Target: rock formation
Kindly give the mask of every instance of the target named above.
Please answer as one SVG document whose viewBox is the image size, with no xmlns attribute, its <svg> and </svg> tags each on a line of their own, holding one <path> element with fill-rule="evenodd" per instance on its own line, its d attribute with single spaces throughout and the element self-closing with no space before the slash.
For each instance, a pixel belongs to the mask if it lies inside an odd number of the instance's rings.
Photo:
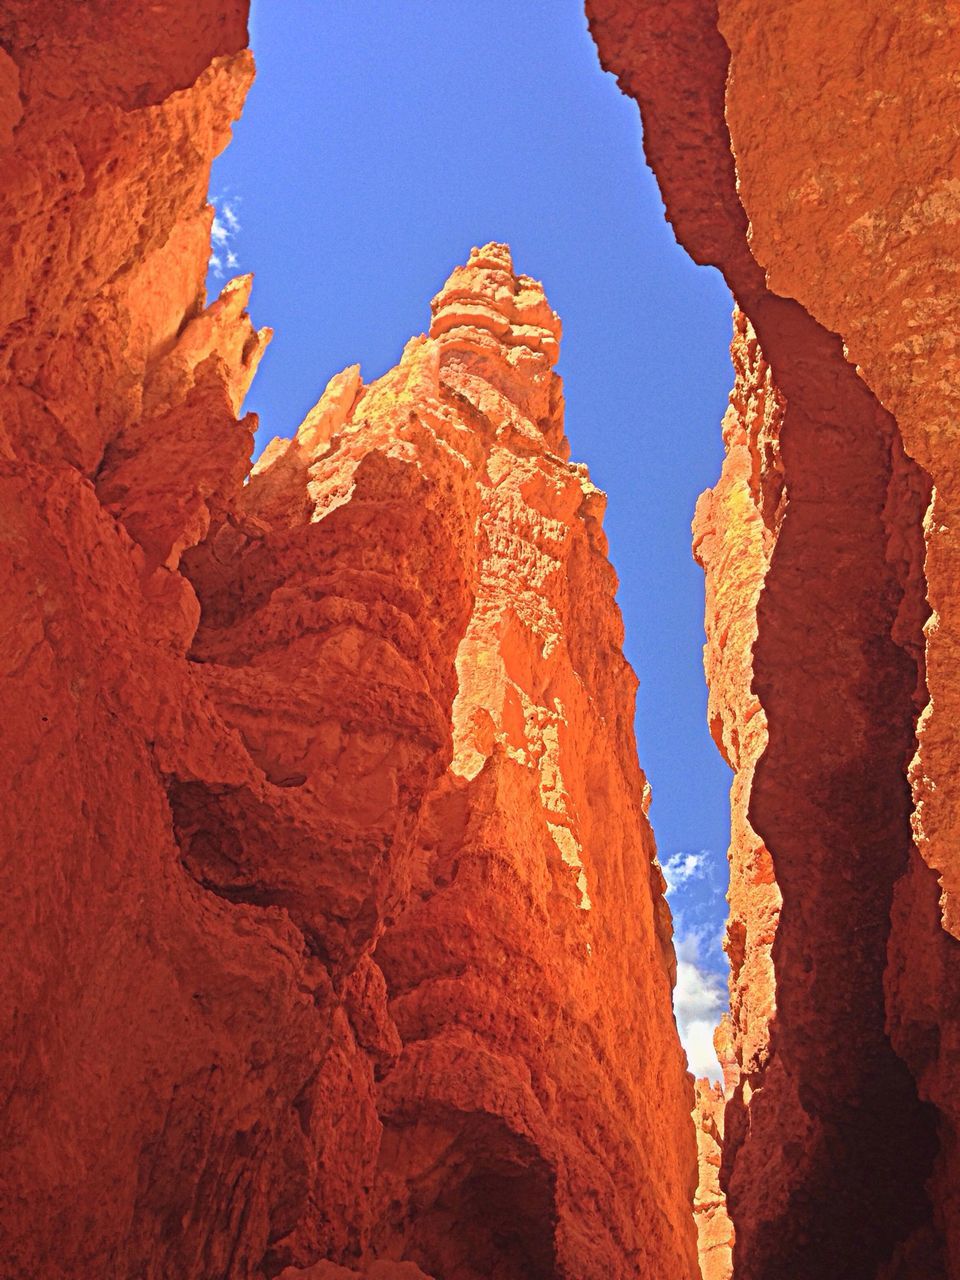
<svg viewBox="0 0 960 1280">
<path fill-rule="evenodd" d="M 734 769 L 729 952 L 736 1082 L 725 1110 L 721 1178 L 736 1236 L 732 1268 L 738 1280 L 842 1276 L 857 1280 L 907 1280 L 960 1274 L 960 1220 L 957 1122 L 960 973 L 957 914 L 956 660 L 955 481 L 957 208 L 957 16 L 938 5 L 865 4 L 842 12 L 818 0 L 783 7 L 761 0 L 664 5 L 638 0 L 587 0 L 602 61 L 642 107 L 646 149 L 679 239 L 696 261 L 720 267 L 738 302 L 733 351 L 738 380 L 724 427 L 727 456 L 722 478 L 698 508 L 694 546 L 707 572 L 707 665 L 714 735 Z"/>
<path fill-rule="evenodd" d="M 725 1107 L 739 1080 L 740 1071 L 737 1059 L 737 1044 L 730 1015 L 724 1015 L 714 1033 L 714 1048 L 723 1071 L 723 1083 L 699 1078 L 695 1083 L 694 1117 L 696 1122 L 698 1161 L 698 1185 L 693 1205 L 698 1237 L 698 1253 L 702 1280 L 728 1280 L 732 1273 L 732 1251 L 735 1237 L 720 1179 L 724 1141 Z"/>
<path fill-rule="evenodd" d="M 210 162 L 227 141 L 252 76 L 243 0 L 158 5 L 9 0 L 0 11 L 0 476 L 2 523 L 2 952 L 7 994 L 1 1038 L 0 1277 L 136 1280 L 493 1280 L 694 1279 L 697 1235 L 705 1280 L 919 1280 L 960 1275 L 960 1017 L 957 705 L 956 249 L 956 18 L 940 6 L 734 0 L 588 0 L 600 55 L 642 107 L 646 149 L 679 237 L 695 260 L 720 266 L 737 299 L 724 471 L 697 509 L 694 549 L 706 572 L 711 730 L 731 766 L 730 1014 L 717 1033 L 725 1083 L 691 1090 L 670 1009 L 673 951 L 632 731 L 633 691 L 601 525 L 603 497 L 568 456 L 556 359 L 561 328 L 538 283 L 515 272 L 506 247 L 488 244 L 453 273 L 397 367 L 368 387 L 355 366 L 335 376 L 292 440 L 275 440 L 249 472 L 254 420 L 237 415 L 270 333 L 250 326 L 246 277 L 204 306 Z"/>
<path fill-rule="evenodd" d="M 476 250 L 435 299 L 429 336 L 413 339 L 396 369 L 367 387 L 355 367 L 338 374 L 292 440 L 274 441 L 247 478 L 254 422 L 236 415 L 269 333 L 253 331 L 244 311 L 250 280 L 233 281 L 208 308 L 201 301 L 212 211 L 204 204 L 211 159 L 225 143 L 251 75 L 242 4 L 211 0 L 193 6 L 7 4 L 0 22 L 4 308 L 2 344 L 4 767 L 11 799 L 3 808 L 4 1125 L 0 1153 L 1 1275 L 128 1280 L 365 1276 L 372 1280 L 695 1275 L 693 1096 L 671 1013 L 673 951 L 632 731 L 634 693 L 601 525 L 603 497 L 568 459 L 557 358 L 560 327 L 538 283 L 514 273 L 506 247 Z"/>
</svg>

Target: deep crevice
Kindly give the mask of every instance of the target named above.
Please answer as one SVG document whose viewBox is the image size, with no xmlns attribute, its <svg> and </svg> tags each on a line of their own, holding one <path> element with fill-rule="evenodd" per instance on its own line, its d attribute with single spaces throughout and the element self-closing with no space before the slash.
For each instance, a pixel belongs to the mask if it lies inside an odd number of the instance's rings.
<svg viewBox="0 0 960 1280">
<path fill-rule="evenodd" d="M 589 0 L 588 9 L 603 63 L 643 108 L 645 153 L 663 191 L 668 217 L 694 261 L 718 266 L 754 327 L 787 405 L 781 443 L 789 501 L 758 610 L 759 637 L 754 650 L 755 688 L 768 715 L 769 742 L 754 781 L 749 817 L 771 851 L 784 902 L 774 949 L 778 1012 L 771 1029 L 772 1055 L 745 1104 L 743 1084 L 728 1109 L 723 1176 L 737 1233 L 735 1268 L 739 1280 L 838 1275 L 868 1279 L 907 1239 L 924 1236 L 931 1257 L 938 1253 L 925 1184 L 937 1154 L 936 1111 L 919 1100 L 916 1080 L 890 1044 L 885 986 L 895 887 L 918 857 L 912 845 L 907 765 L 914 751 L 923 646 L 922 520 L 930 492 L 929 477 L 904 456 L 898 427 L 846 361 L 840 338 L 821 327 L 798 303 L 769 293 L 763 271 L 752 256 L 724 111 L 730 52 L 718 28 L 717 7 L 686 0 L 669 7 L 648 6 L 628 24 L 614 0 Z"/>
<path fill-rule="evenodd" d="M 843 357 L 840 340 L 817 325 L 797 304 L 766 295 L 753 301 L 752 318 L 787 406 L 781 440 L 789 500 L 758 609 L 759 637 L 754 650 L 754 685 L 768 716 L 769 743 L 756 771 L 749 818 L 771 852 L 784 902 L 773 953 L 777 985 L 777 1016 L 771 1026 L 772 1055 L 777 1061 L 775 1098 L 753 1096 L 748 1119 L 739 1095 L 727 1108 L 726 1187 L 738 1235 L 737 1276 L 812 1278 L 836 1270 L 852 1279 L 873 1277 L 880 1264 L 931 1215 L 924 1186 L 937 1152 L 936 1113 L 918 1099 L 915 1082 L 887 1036 L 884 985 L 894 884 L 906 870 L 912 847 L 906 767 L 915 749 L 917 658 L 922 651 L 923 581 L 906 576 L 890 554 L 890 510 L 906 523 L 895 534 L 916 541 L 914 561 L 922 556 L 922 518 L 931 492 L 928 478 L 904 457 L 897 427 Z M 803 1134 L 802 1176 L 786 1180 L 787 1200 L 778 1202 L 762 1172 L 790 1140 Z M 893 632 L 906 616 L 913 620 L 914 633 L 898 644 Z"/>
</svg>

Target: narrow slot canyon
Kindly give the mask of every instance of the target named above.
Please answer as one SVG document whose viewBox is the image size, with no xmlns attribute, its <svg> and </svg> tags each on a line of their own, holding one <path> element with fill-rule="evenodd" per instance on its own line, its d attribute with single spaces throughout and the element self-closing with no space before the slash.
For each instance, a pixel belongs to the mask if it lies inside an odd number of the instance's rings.
<svg viewBox="0 0 960 1280">
<path fill-rule="evenodd" d="M 703 424 L 724 456 L 695 506 L 691 550 L 705 581 L 705 724 L 719 755 L 710 773 L 686 725 L 693 699 L 652 725 L 628 657 L 638 600 L 654 599 L 668 545 L 631 549 L 597 479 L 623 453 L 624 489 L 705 466 L 699 437 L 653 444 L 645 388 L 632 433 L 591 423 L 630 388 L 597 395 L 610 366 L 564 361 L 585 334 L 619 326 L 659 304 L 664 328 L 706 335 L 715 291 L 644 265 L 644 293 L 611 290 L 605 244 L 581 253 L 580 274 L 524 275 L 542 223 L 545 259 L 569 257 L 592 207 L 596 237 L 619 216 L 598 190 L 564 211 L 507 201 L 519 232 L 447 260 L 445 282 L 418 281 L 400 358 L 339 366 L 293 432 L 289 384 L 258 427 L 252 383 L 271 339 L 250 275 L 237 274 L 238 201 L 211 208 L 211 166 L 227 146 L 254 78 L 246 0 L 77 5 L 0 2 L 0 485 L 3 495 L 1 947 L 8 994 L 1 1037 L 0 1277 L 97 1280 L 945 1280 L 960 1276 L 960 882 L 958 450 L 956 65 L 960 18 L 939 6 L 869 3 L 843 14 L 819 0 L 586 0 L 591 59 L 615 77 L 678 242 L 694 264 L 718 269 L 733 298 L 732 385 L 724 420 Z M 713 899 L 678 897 L 693 830 L 712 843 L 711 798 L 729 767 L 728 1005 L 713 1037 L 722 1080 L 693 1077 L 704 1057 L 679 994 L 691 972 L 712 1020 L 719 972 L 688 947 L 717 930 Z M 423 205 L 439 226 L 458 202 L 487 209 L 467 161 L 435 200 L 425 170 Z M 640 645 L 682 665 L 680 583 Z M 478 89 L 445 107 L 466 139 L 498 127 Z M 365 155 L 342 179 L 387 200 Z M 578 290 L 593 271 L 600 322 L 592 331 Z M 569 112 L 540 141 L 563 161 Z M 283 379 L 307 357 L 277 336 Z M 582 74 L 559 45 L 538 63 Z M 640 195 L 642 156 L 615 197 Z M 712 391 L 689 387 L 690 412 L 706 414 Z M 356 57 L 375 85 L 373 50 L 358 39 Z M 365 316 L 344 300 L 344 342 Z M 509 40 L 476 26 L 477 49 Z M 642 598 L 631 579 L 656 557 Z M 586 125 L 569 155 L 596 147 Z M 516 76 L 505 54 L 489 75 Z"/>
<path fill-rule="evenodd" d="M 720 739 L 738 772 L 734 787 L 729 939 L 733 1020 L 720 1032 L 730 1065 L 720 1182 L 736 1232 L 733 1274 L 746 1277 L 954 1275 L 958 1270 L 952 1204 L 956 1113 L 944 1087 L 944 1030 L 956 1008 L 956 939 L 936 922 L 936 882 L 914 847 L 908 769 L 916 775 L 916 720 L 927 705 L 923 634 L 930 615 L 923 561 L 932 475 L 905 456 L 901 432 L 852 365 L 841 341 L 792 300 L 773 294 L 752 250 L 758 237 L 741 204 L 746 184 L 730 122 L 745 119 L 732 53 L 748 49 L 747 73 L 773 74 L 749 59 L 763 39 L 805 40 L 812 65 L 830 65 L 814 6 L 798 6 L 792 20 L 746 5 L 686 6 L 682 16 L 652 9 L 631 27 L 629 6 L 593 4 L 593 28 L 604 61 L 641 105 L 646 125 L 645 146 L 679 239 L 698 261 L 719 265 L 747 319 L 741 322 L 742 375 L 723 477 L 696 530 L 717 614 L 706 660 Z M 928 46 L 910 47 L 910 23 L 901 12 L 851 21 L 836 46 L 849 56 L 877 52 L 874 81 L 888 85 L 898 56 L 922 57 Z M 781 99 L 807 85 L 798 48 Z M 851 179 L 850 203 L 876 171 L 866 163 Z M 848 82 L 835 92 L 849 110 L 856 86 Z M 754 531 L 744 528 L 742 502 L 750 503 Z M 722 1246 L 715 1256 L 718 1275 L 728 1268 Z M 864 108 L 845 127 L 868 126 Z M 849 282 L 844 301 L 857 303 L 856 281 Z M 899 205 L 890 198 L 891 238 Z"/>
</svg>

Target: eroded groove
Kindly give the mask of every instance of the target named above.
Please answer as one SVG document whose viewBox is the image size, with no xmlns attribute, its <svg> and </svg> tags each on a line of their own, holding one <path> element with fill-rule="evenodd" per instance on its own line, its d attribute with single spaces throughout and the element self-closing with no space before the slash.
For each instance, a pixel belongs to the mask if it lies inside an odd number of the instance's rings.
<svg viewBox="0 0 960 1280">
<path fill-rule="evenodd" d="M 838 343 L 793 304 L 769 298 L 755 306 L 757 329 L 787 406 L 780 441 L 788 502 L 758 608 L 758 638 L 754 652 L 754 687 L 767 714 L 769 742 L 757 770 L 748 813 L 771 852 L 783 903 L 774 949 L 776 1016 L 770 1028 L 771 1065 L 752 1084 L 748 1119 L 742 1087 L 727 1110 L 726 1187 L 738 1237 L 737 1275 L 815 1277 L 831 1264 L 852 1277 L 867 1277 L 931 1214 L 924 1187 L 937 1148 L 934 1111 L 919 1102 L 915 1082 L 887 1039 L 884 983 L 894 883 L 905 873 L 912 844 L 906 766 L 914 750 L 916 659 L 893 639 L 896 620 L 905 613 L 922 622 L 916 600 L 903 609 L 903 591 L 923 585 L 902 580 L 890 536 L 919 546 L 930 484 L 904 456 L 895 424 L 844 360 Z M 892 507 L 901 522 L 892 531 L 885 522 Z M 915 655 L 922 637 L 918 629 L 910 638 Z"/>
</svg>

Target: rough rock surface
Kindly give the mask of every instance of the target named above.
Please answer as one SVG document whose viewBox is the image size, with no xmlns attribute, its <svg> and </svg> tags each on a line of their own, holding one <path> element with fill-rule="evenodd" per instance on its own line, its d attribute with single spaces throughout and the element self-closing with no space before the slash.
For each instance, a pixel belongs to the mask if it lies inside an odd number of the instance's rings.
<svg viewBox="0 0 960 1280">
<path fill-rule="evenodd" d="M 254 424 L 236 413 L 269 333 L 254 333 L 244 311 L 250 281 L 234 281 L 209 308 L 201 304 L 211 213 L 205 202 L 211 158 L 225 143 L 250 77 L 242 3 L 7 4 L 0 19 L 0 242 L 5 274 L 0 400 L 2 419 L 2 766 L 12 798 L 0 815 L 4 1011 L 0 1055 L 4 1119 L 0 1141 L 1 1275 L 49 1280 L 362 1276 L 374 1280 L 695 1275 L 693 1097 L 669 1006 L 674 957 L 632 733 L 633 691 L 601 526 L 603 497 L 567 458 L 556 360 L 560 326 L 537 283 L 515 273 L 502 245 L 476 251 L 436 298 L 430 335 L 410 342 L 398 367 L 368 388 L 354 367 L 335 377 L 293 440 L 274 442 L 245 483 Z"/>
<path fill-rule="evenodd" d="M 701 495 L 694 521 L 694 553 L 706 573 L 705 667 L 709 688 L 708 715 L 716 743 L 732 769 L 729 916 L 724 945 L 730 962 L 731 1030 L 737 1044 L 737 1070 L 750 1079 L 765 1067 L 769 1056 L 769 1028 L 776 1011 L 776 984 L 771 952 L 783 903 L 770 853 L 751 824 L 748 811 L 755 770 L 768 742 L 766 713 L 752 688 L 753 647 L 757 639 L 757 605 L 763 590 L 784 507 L 779 441 L 784 406 L 749 321 L 737 310 L 731 349 L 736 381 L 722 428 L 726 453 L 722 474 L 715 488 Z"/>
<path fill-rule="evenodd" d="M 369 949 L 355 1029 L 373 1059 L 379 1146 L 371 1141 L 373 1196 L 362 1238 L 377 1258 L 403 1257 L 445 1278 L 692 1272 L 692 1143 L 683 1066 L 669 1009 L 672 950 L 632 738 L 633 676 L 620 654 L 621 626 L 600 523 L 604 498 L 566 457 L 560 381 L 553 372 L 560 327 L 536 281 L 514 275 L 507 249 L 489 244 L 454 273 L 434 302 L 430 336 L 409 342 L 399 367 L 366 389 L 355 366 L 336 376 L 295 437 L 268 445 L 239 501 L 239 513 L 186 558 L 203 612 L 192 652 L 208 674 L 216 701 L 266 775 L 298 796 L 305 787 L 323 794 L 324 822 L 376 824 L 337 838 L 331 853 L 339 873 L 320 883 L 313 861 L 292 884 L 289 842 L 278 843 L 268 868 L 207 851 L 210 805 L 225 810 L 238 839 L 253 823 L 234 798 L 192 797 L 185 858 L 200 880 L 235 898 L 253 882 L 286 883 L 284 904 L 317 933 L 317 945 L 347 970 Z M 422 740 L 435 752 L 449 724 L 416 723 L 427 691 L 431 707 L 448 706 L 451 756 L 446 772 L 428 774 Z M 417 733 L 398 762 L 398 727 L 376 721 L 396 701 Z M 303 672 L 330 671 L 304 716 Z M 364 895 L 377 869 L 384 886 L 375 903 Z M 372 642 L 370 612 L 392 640 Z M 363 746 L 343 747 L 363 724 Z M 356 938 L 338 938 L 351 915 Z M 398 836 L 397 816 L 417 819 Z M 673 1082 L 659 1095 L 645 1080 Z"/>
<path fill-rule="evenodd" d="M 736 1038 L 730 1015 L 724 1015 L 714 1034 L 714 1048 L 723 1072 L 723 1083 L 699 1078 L 695 1083 L 695 1100 L 694 1117 L 697 1129 L 698 1183 L 693 1205 L 698 1237 L 698 1253 L 702 1280 L 729 1280 L 732 1274 L 732 1253 L 735 1236 L 720 1178 L 723 1154 L 725 1105 L 732 1095 L 740 1078 Z"/>
<path fill-rule="evenodd" d="M 516 275 L 503 245 L 478 249 L 435 298 L 429 335 L 410 342 L 398 367 L 368 388 L 354 366 L 336 376 L 292 440 L 274 441 L 247 479 L 253 422 L 237 415 L 270 333 L 250 327 L 246 278 L 205 307 L 209 163 L 227 140 L 252 75 L 243 0 L 168 4 L 8 0 L 0 12 L 0 480 L 2 490 L 0 760 L 12 799 L 0 813 L 4 1017 L 0 1033 L 0 1276 L 428 1280 L 695 1276 L 695 1233 L 707 1280 L 920 1280 L 960 1274 L 960 1050 L 957 531 L 957 19 L 941 6 L 738 0 L 588 0 L 600 53 L 644 111 L 645 145 L 678 235 L 695 259 L 721 267 L 737 299 L 724 472 L 697 508 L 694 548 L 706 571 L 711 730 L 733 768 L 730 907 L 731 1013 L 718 1036 L 724 1088 L 696 1087 L 697 1195 L 691 1091 L 670 1010 L 673 950 L 632 735 L 633 692 L 601 527 L 603 498 L 567 456 L 556 362 L 560 327 L 536 281 Z"/>
<path fill-rule="evenodd" d="M 738 381 L 724 428 L 727 458 L 719 484 L 699 506 L 694 538 L 708 583 L 707 662 L 714 733 L 737 772 L 732 798 L 730 958 L 732 1015 L 738 1079 L 725 1111 L 721 1177 L 736 1235 L 733 1273 L 741 1280 L 842 1276 L 907 1280 L 960 1274 L 960 1220 L 957 1124 L 960 960 L 952 900 L 957 872 L 956 699 L 955 449 L 949 424 L 956 418 L 956 90 L 957 23 L 942 6 L 868 3 L 843 14 L 819 0 L 784 6 L 764 0 L 658 3 L 588 0 L 601 59 L 642 107 L 646 149 L 678 237 L 696 261 L 720 266 L 740 307 L 733 348 Z"/>
</svg>

